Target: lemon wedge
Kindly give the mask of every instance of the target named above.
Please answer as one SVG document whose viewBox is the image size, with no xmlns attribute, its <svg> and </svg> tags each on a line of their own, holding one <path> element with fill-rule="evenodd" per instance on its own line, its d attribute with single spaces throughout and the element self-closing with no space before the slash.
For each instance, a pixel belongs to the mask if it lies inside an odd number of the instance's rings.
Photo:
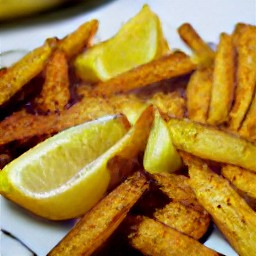
<svg viewBox="0 0 256 256">
<path fill-rule="evenodd" d="M 68 129 L 50 138 L 39 144 L 22 155 L 3 168 L 0 174 L 0 192 L 3 196 L 29 210 L 37 215 L 54 220 L 63 220 L 81 216 L 103 197 L 109 187 L 123 179 L 123 173 L 128 175 L 133 169 L 132 163 L 139 153 L 144 151 L 153 120 L 153 112 L 151 108 L 147 108 L 142 114 L 133 127 L 128 130 L 130 124 L 124 116 L 111 116 L 103 118 Z"/>
<path fill-rule="evenodd" d="M 82 54 L 77 57 L 74 64 L 78 76 L 84 80 L 90 82 L 104 81 L 124 72 L 157 58 L 169 52 L 169 47 L 164 37 L 160 21 L 157 15 L 151 11 L 148 5 L 144 5 L 140 12 L 123 25 L 117 34 L 112 38 L 104 42 L 98 44 L 88 49 Z"/>
<path fill-rule="evenodd" d="M 102 161 L 93 161 L 99 157 L 125 135 L 128 129 L 128 121 L 122 116 L 109 116 L 68 129 L 48 139 L 26 152 L 3 168 L 0 174 L 0 191 L 2 195 L 41 216 L 51 219 L 64 219 L 79 216 L 97 202 L 105 193 L 110 180 L 110 175 Z"/>
<path fill-rule="evenodd" d="M 169 172 L 173 172 L 181 168 L 182 164 L 181 159 L 174 146 L 172 142 L 171 136 L 168 127 L 166 123 L 162 118 L 159 111 L 155 110 L 155 117 L 151 131 L 148 140 L 144 155 L 143 161 L 144 169 L 150 173 Z"/>
</svg>

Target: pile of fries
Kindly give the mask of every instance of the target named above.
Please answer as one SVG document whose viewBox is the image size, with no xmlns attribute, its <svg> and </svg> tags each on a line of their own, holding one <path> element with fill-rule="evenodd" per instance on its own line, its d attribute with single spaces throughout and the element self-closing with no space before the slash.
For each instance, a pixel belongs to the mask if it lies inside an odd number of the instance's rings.
<svg viewBox="0 0 256 256">
<path fill-rule="evenodd" d="M 50 39 L 12 66 L 0 71 L 0 105 L 1 111 L 0 134 L 0 160 L 1 168 L 10 161 L 41 141 L 69 127 L 106 115 L 129 111 L 138 111 L 141 107 L 152 104 L 158 108 L 168 124 L 174 144 L 183 160 L 185 168 L 174 174 L 147 174 L 140 163 L 134 173 L 102 199 L 97 205 L 84 215 L 60 243 L 48 255 L 121 255 L 140 255 L 139 252 L 146 255 L 220 255 L 203 244 L 212 223 L 216 225 L 239 255 L 256 255 L 256 216 L 255 212 L 256 186 L 256 95 L 255 91 L 256 79 L 256 26 L 238 23 L 232 34 L 221 33 L 216 52 L 209 47 L 190 24 L 184 24 L 177 29 L 180 36 L 192 51 L 192 56 L 178 51 L 119 75 L 107 81 L 92 85 L 79 81 L 72 66 L 72 62 L 77 55 L 92 45 L 92 40 L 97 30 L 98 21 L 93 20 L 84 24 L 75 31 L 63 39 Z"/>
</svg>

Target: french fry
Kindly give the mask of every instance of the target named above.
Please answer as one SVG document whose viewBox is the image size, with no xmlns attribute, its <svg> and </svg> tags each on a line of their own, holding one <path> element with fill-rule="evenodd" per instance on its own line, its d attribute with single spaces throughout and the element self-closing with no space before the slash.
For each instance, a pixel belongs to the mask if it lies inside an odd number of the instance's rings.
<svg viewBox="0 0 256 256">
<path fill-rule="evenodd" d="M 199 122 L 204 123 L 206 123 L 207 119 L 207 116 L 211 98 L 212 82 L 213 71 L 211 67 L 207 67 L 209 68 L 198 69 L 193 73 L 190 79 L 186 90 L 187 104 L 188 115 L 189 119 Z"/>
<path fill-rule="evenodd" d="M 209 226 L 210 222 L 210 216 L 198 202 L 196 198 L 194 193 L 189 184 L 189 178 L 182 175 L 171 174 L 167 173 L 162 173 L 153 175 L 154 180 L 155 180 L 162 191 L 170 198 L 171 202 L 167 204 L 164 208 L 156 209 L 153 215 L 159 221 L 182 233 L 183 233 L 197 240 L 201 238 L 206 232 Z"/>
<path fill-rule="evenodd" d="M 66 37 L 59 41 L 58 46 L 59 49 L 63 50 L 66 54 L 67 58 L 70 59 L 77 55 L 77 54 L 81 53 L 84 48 L 90 45 L 92 39 L 97 31 L 98 27 L 98 21 L 96 20 L 92 20 L 83 24 L 76 30 L 72 33 L 66 36 Z"/>
<path fill-rule="evenodd" d="M 221 174 L 232 183 L 235 187 L 244 192 L 250 197 L 256 199 L 256 174 L 245 169 L 237 167 L 237 166 L 228 165 L 222 167 Z"/>
<path fill-rule="evenodd" d="M 211 215 L 215 223 L 239 255 L 256 255 L 256 214 L 238 194 L 231 186 L 228 181 L 211 171 L 203 161 L 192 157 L 186 161 L 188 165 L 190 178 L 191 182 L 190 183 L 199 201 L 202 205 Z"/>
<path fill-rule="evenodd" d="M 185 255 L 198 256 L 219 255 L 218 253 L 206 247 L 195 240 L 159 222 L 149 218 L 140 216 L 135 217 L 130 217 L 130 222 L 133 223 L 130 228 L 131 231 L 128 238 L 132 246 L 140 251 L 146 255 L 165 256 L 169 255 L 176 256 Z"/>
<path fill-rule="evenodd" d="M 48 59 L 56 45 L 56 41 L 53 39 L 46 41 L 44 45 L 36 49 L 29 53 L 11 67 L 7 69 L 7 71 L 1 76 L 0 81 L 0 107 L 4 104 L 28 82 L 42 71 L 46 64 Z"/>
<path fill-rule="evenodd" d="M 208 127 L 202 124 L 183 119 L 170 119 L 168 122 L 168 126 L 171 134 L 174 145 L 179 149 L 192 154 L 201 158 L 207 159 L 223 163 L 231 164 L 239 166 L 252 171 L 256 172 L 256 164 L 255 160 L 256 150 L 256 145 L 239 137 L 234 135 L 227 132 L 222 131 L 212 127 Z"/>
<path fill-rule="evenodd" d="M 215 55 L 214 51 L 210 48 L 208 44 L 203 41 L 203 40 L 192 26 L 191 24 L 187 23 L 185 23 L 178 28 L 178 32 L 181 38 L 190 48 L 194 53 L 196 55 L 197 61 L 200 64 L 204 66 L 208 66 L 212 63 L 213 63 Z"/>
<path fill-rule="evenodd" d="M 236 76 L 237 84 L 235 94 L 234 104 L 230 113 L 231 118 L 229 122 L 229 129 L 236 131 L 239 129 L 242 122 L 245 116 L 251 102 L 253 98 L 256 82 L 256 27 L 245 25 L 239 29 L 243 31 L 241 32 L 234 31 L 239 35 L 233 35 L 235 38 L 235 42 L 238 56 L 237 57 L 237 78 Z M 252 118 L 252 114 L 248 114 L 248 119 Z M 256 122 L 255 117 L 252 122 Z M 248 123 L 248 121 L 245 122 Z"/>
<path fill-rule="evenodd" d="M 25 111 L 21 111 L 14 113 L 0 123 L 0 143 L 0 147 L 14 141 L 27 141 L 36 137 L 41 137 L 45 138 L 69 127 L 110 114 L 121 113 L 135 114 L 137 116 L 145 109 L 147 105 L 152 103 L 156 104 L 162 112 L 168 111 L 167 114 L 178 117 L 184 114 L 185 110 L 185 103 L 183 98 L 176 92 L 164 95 L 160 94 L 154 96 L 145 101 L 133 95 L 118 95 L 108 98 L 92 96 L 88 89 L 80 89 L 79 93 L 83 95 L 83 99 L 79 102 L 78 102 L 68 109 L 62 111 L 58 114 L 40 115 L 36 115 L 30 114 Z"/>
<path fill-rule="evenodd" d="M 107 239 L 114 231 L 124 219 L 131 208 L 143 194 L 148 187 L 147 181 L 144 176 L 137 172 L 109 194 L 103 199 L 82 218 L 75 226 L 62 240 L 58 245 L 49 252 L 48 256 L 55 256 L 59 255 L 63 256 L 78 255 L 76 256 L 84 255 L 82 256 L 90 255 L 106 241 Z"/>
<path fill-rule="evenodd" d="M 224 33 L 221 33 L 220 40 L 216 54 L 214 66 L 213 78 L 213 82 L 211 94 L 211 98 L 208 116 L 208 123 L 214 125 L 219 125 L 227 121 L 228 116 L 231 106 L 233 98 L 234 91 L 235 65 L 235 55 L 234 46 L 232 41 L 232 37 Z"/>
<path fill-rule="evenodd" d="M 117 76 L 104 82 L 98 83 L 95 87 L 94 93 L 105 96 L 113 95 L 114 94 L 127 92 L 131 90 L 140 88 L 150 84 L 175 77 L 181 76 L 190 73 L 197 67 L 191 60 L 188 56 L 181 52 L 175 52 L 173 53 L 151 62 L 140 66 Z"/>
<path fill-rule="evenodd" d="M 45 113 L 62 111 L 68 103 L 70 97 L 69 86 L 68 65 L 66 57 L 64 52 L 60 50 L 55 50 L 53 54 L 49 60 L 46 67 L 45 76 L 45 81 L 39 96 L 35 98 L 34 103 L 37 109 Z"/>
<path fill-rule="evenodd" d="M 184 202 L 176 201 L 175 199 L 171 203 L 167 204 L 163 209 L 157 209 L 154 213 L 154 218 L 164 224 L 194 239 L 198 240 L 207 232 L 210 222 L 210 217 L 208 213 L 201 207 L 199 207 L 199 203 L 195 206 L 191 203 L 185 204 Z M 197 208 L 201 208 L 200 210 Z"/>
<path fill-rule="evenodd" d="M 239 132 L 240 135 L 253 141 L 255 141 L 256 139 L 256 114 L 255 116 L 256 110 L 256 94 L 254 94 L 253 99 L 251 103 L 250 107 L 248 111 L 240 129 Z"/>
</svg>

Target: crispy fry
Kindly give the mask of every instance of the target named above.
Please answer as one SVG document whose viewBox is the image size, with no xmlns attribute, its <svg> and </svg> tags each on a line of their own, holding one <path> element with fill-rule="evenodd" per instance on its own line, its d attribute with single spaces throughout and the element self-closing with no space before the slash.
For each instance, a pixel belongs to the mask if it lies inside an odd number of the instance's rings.
<svg viewBox="0 0 256 256">
<path fill-rule="evenodd" d="M 187 74 L 193 71 L 197 66 L 192 62 L 188 56 L 181 52 L 175 52 L 173 53 L 151 62 L 140 66 L 127 72 L 121 74 L 115 77 L 104 82 L 102 82 L 96 85 L 94 92 L 99 95 L 107 96 L 128 91 L 146 86 L 147 85 L 167 79 Z"/>
<path fill-rule="evenodd" d="M 178 28 L 178 32 L 182 40 L 187 44 L 197 57 L 199 64 L 206 65 L 206 66 L 211 65 L 211 64 L 214 60 L 215 53 L 214 52 L 203 40 L 192 26 L 191 24 L 187 23 L 185 23 Z"/>
<path fill-rule="evenodd" d="M 256 145 L 230 133 L 222 131 L 212 127 L 208 127 L 204 125 L 187 120 L 170 119 L 168 123 L 169 128 L 172 136 L 172 140 L 174 144 L 178 149 L 183 150 L 187 152 L 202 158 L 224 163 L 233 164 L 250 170 L 256 172 L 256 164 L 255 160 L 256 150 Z"/>
<path fill-rule="evenodd" d="M 135 173 L 131 178 L 129 178 L 112 192 L 103 199 L 79 221 L 76 225 L 52 251 L 48 254 L 49 256 L 58 255 L 64 256 L 77 255 L 90 255 L 100 246 L 101 246 L 119 225 L 125 217 L 131 208 L 142 195 L 143 193 L 148 187 L 147 181 L 144 176 L 139 173 Z"/>
<path fill-rule="evenodd" d="M 253 141 L 255 141 L 256 139 L 256 114 L 255 116 L 256 110 L 256 93 L 254 93 L 253 99 L 249 109 L 246 115 L 245 119 L 242 124 L 242 126 L 239 131 L 239 133 L 240 135 Z"/>
<path fill-rule="evenodd" d="M 159 107 L 161 111 L 170 115 L 179 117 L 184 114 L 185 108 L 185 103 L 183 98 L 176 92 L 164 95 L 160 94 L 154 96 L 145 101 L 133 95 L 119 95 L 107 98 L 101 97 L 95 97 L 89 94 L 88 89 L 80 89 L 78 92 L 84 96 L 82 100 L 66 110 L 65 110 L 58 114 L 40 115 L 35 115 L 27 113 L 24 111 L 16 112 L 1 122 L 0 123 L 0 143 L 0 147 L 14 141 L 21 141 L 31 139 L 42 136 L 45 138 L 62 130 L 81 123 L 87 121 L 101 117 L 105 115 L 123 112 L 126 114 L 128 109 L 129 113 L 135 113 L 137 116 L 147 105 L 152 103 Z"/>
<path fill-rule="evenodd" d="M 68 102 L 70 97 L 69 87 L 68 66 L 67 60 L 64 52 L 60 50 L 56 50 L 53 54 L 49 60 L 46 67 L 45 76 L 45 81 L 41 92 L 39 96 L 35 98 L 34 102 L 39 110 L 46 113 L 53 112 L 58 112 L 64 109 Z"/>
<path fill-rule="evenodd" d="M 191 185 L 194 190 L 199 201 L 203 206 L 212 216 L 215 223 L 236 251 L 241 255 L 256 255 L 256 214 L 237 193 L 230 185 L 228 181 L 211 171 L 203 161 L 191 157 L 187 162 L 189 168 L 190 182 Z"/>
<path fill-rule="evenodd" d="M 92 20 L 83 24 L 76 30 L 61 40 L 58 45 L 58 48 L 64 51 L 69 59 L 72 58 L 78 54 L 86 47 L 90 44 L 92 39 L 97 31 L 98 27 L 98 21 L 96 20 Z"/>
<path fill-rule="evenodd" d="M 133 223 L 130 229 L 129 239 L 132 246 L 140 251 L 146 255 L 165 256 L 170 255 L 174 256 L 187 255 L 196 256 L 219 255 L 218 253 L 206 247 L 195 240 L 159 222 L 149 218 L 140 216 L 136 217 L 130 217 L 130 222 Z"/>
<path fill-rule="evenodd" d="M 156 180 L 159 187 L 171 200 L 163 209 L 157 209 L 154 213 L 154 217 L 159 221 L 197 240 L 201 238 L 206 232 L 209 226 L 210 222 L 210 216 L 198 202 L 196 198 L 194 193 L 189 184 L 189 178 L 182 175 L 171 174 L 167 173 L 162 173 L 153 175 L 154 180 Z"/>
<path fill-rule="evenodd" d="M 0 107 L 5 103 L 28 82 L 42 71 L 46 64 L 48 59 L 52 52 L 52 51 L 56 44 L 55 40 L 51 39 L 52 40 L 47 40 L 45 44 L 29 53 L 25 56 L 19 61 L 15 63 L 12 67 L 8 68 L 6 72 L 1 76 L 0 81 Z"/>
<path fill-rule="evenodd" d="M 232 37 L 224 33 L 221 33 L 220 40 L 216 55 L 214 66 L 213 79 L 213 84 L 212 88 L 210 105 L 209 109 L 208 124 L 218 125 L 226 121 L 230 110 L 233 98 L 234 90 L 235 66 L 235 55 L 234 46 L 232 41 Z"/>
<path fill-rule="evenodd" d="M 221 172 L 223 176 L 227 179 L 236 187 L 240 190 L 244 192 L 249 196 L 253 198 L 256 198 L 256 174 L 245 169 L 237 167 L 237 166 L 228 165 L 223 167 Z"/>
<path fill-rule="evenodd" d="M 230 113 L 231 118 L 229 124 L 229 128 L 235 131 L 239 129 L 242 122 L 245 116 L 251 102 L 253 98 L 256 82 L 256 27 L 243 25 L 245 26 L 240 28 L 241 32 L 235 35 L 236 39 L 237 57 L 237 78 L 236 76 L 237 84 L 235 95 L 234 104 Z M 250 118 L 250 115 L 247 117 Z M 255 118 L 253 121 L 255 122 Z"/>
<path fill-rule="evenodd" d="M 206 123 L 207 119 L 208 109 L 209 109 L 211 93 L 212 85 L 212 75 L 213 71 L 211 67 L 207 67 L 209 68 L 198 69 L 194 72 L 190 79 L 186 92 L 187 101 L 188 117 L 192 120 L 197 121 L 202 123 Z"/>
</svg>

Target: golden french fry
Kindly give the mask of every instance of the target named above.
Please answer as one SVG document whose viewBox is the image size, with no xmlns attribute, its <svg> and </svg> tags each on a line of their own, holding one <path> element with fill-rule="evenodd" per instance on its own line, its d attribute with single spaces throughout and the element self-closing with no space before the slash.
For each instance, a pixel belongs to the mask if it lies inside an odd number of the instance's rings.
<svg viewBox="0 0 256 256">
<path fill-rule="evenodd" d="M 197 240 L 201 238 L 206 232 L 209 226 L 210 222 L 210 216 L 198 202 L 192 189 L 189 184 L 189 178 L 185 176 L 173 174 L 165 173 L 160 174 L 155 174 L 152 176 L 161 190 L 170 198 L 171 202 L 167 204 L 164 208 L 156 209 L 153 215 L 159 221 L 182 233 L 183 233 Z"/>
<path fill-rule="evenodd" d="M 63 256 L 67 255 L 68 256 L 72 255 L 81 256 L 91 255 L 95 250 L 101 246 L 119 225 L 126 216 L 128 212 L 148 187 L 147 181 L 143 175 L 139 173 L 135 173 L 132 177 L 128 179 L 104 198 L 80 220 L 75 226 L 48 255 L 49 256 L 59 255 Z"/>
<path fill-rule="evenodd" d="M 51 55 L 52 51 L 56 44 L 55 40 L 51 39 L 52 40 L 47 40 L 45 44 L 29 53 L 9 68 L 7 70 L 0 78 L 0 107 L 4 104 L 27 83 L 33 78 L 41 72 L 45 66 L 50 55 Z"/>
<path fill-rule="evenodd" d="M 178 256 L 183 255 L 198 256 L 219 255 L 218 253 L 206 247 L 195 240 L 159 222 L 149 218 L 140 216 L 135 217 L 130 217 L 131 227 L 130 226 L 131 231 L 128 237 L 130 242 L 132 246 L 146 255 L 163 256 L 169 256 L 167 255 Z"/>
<path fill-rule="evenodd" d="M 243 31 L 239 33 L 235 31 L 239 35 L 235 35 L 236 39 L 237 58 L 237 65 L 236 86 L 234 104 L 231 110 L 230 115 L 231 118 L 229 124 L 229 128 L 235 131 L 239 129 L 248 109 L 253 98 L 256 82 L 256 27 L 245 25 L 239 29 Z M 250 117 L 251 115 L 255 116 L 254 112 L 253 114 L 247 115 L 249 119 L 253 118 L 253 122 L 256 122 L 256 118 Z M 248 123 L 248 120 L 245 122 Z"/>
<path fill-rule="evenodd" d="M 215 223 L 239 255 L 256 255 L 256 214 L 238 194 L 231 186 L 228 181 L 211 171 L 206 164 L 201 160 L 192 157 L 186 161 L 188 165 L 190 178 L 191 182 L 190 183 L 200 203 L 211 215 Z"/>
<path fill-rule="evenodd" d="M 70 34 L 68 35 L 60 41 L 59 40 L 58 48 L 64 51 L 69 59 L 72 58 L 78 54 L 81 53 L 84 48 L 90 45 L 92 39 L 97 31 L 98 27 L 98 21 L 96 20 L 92 20 L 83 24 L 76 30 Z"/>
<path fill-rule="evenodd" d="M 45 81 L 39 96 L 35 98 L 34 103 L 36 104 L 36 108 L 41 111 L 45 113 L 53 112 L 58 112 L 64 109 L 68 102 L 70 97 L 69 86 L 68 65 L 66 57 L 63 51 L 56 49 L 47 64 L 45 74 Z"/>
<path fill-rule="evenodd" d="M 193 71 L 197 67 L 191 60 L 188 56 L 181 52 L 175 52 L 169 55 L 140 66 L 127 72 L 121 74 L 115 77 L 104 82 L 99 83 L 95 87 L 94 92 L 99 95 L 107 96 L 119 93 L 127 92 L 131 90 L 140 88 L 153 83 L 179 76 L 187 74 Z"/>
<path fill-rule="evenodd" d="M 199 157 L 223 163 L 231 164 L 239 166 L 250 170 L 256 172 L 256 163 L 255 159 L 256 151 L 256 145 L 239 137 L 229 133 L 217 129 L 213 127 L 208 127 L 204 125 L 184 119 L 169 119 L 168 124 L 174 145 L 179 149 L 192 154 Z"/>
<path fill-rule="evenodd" d="M 218 125 L 223 123 L 227 120 L 228 116 L 231 106 L 233 98 L 235 83 L 235 55 L 234 46 L 232 41 L 232 37 L 224 33 L 221 33 L 220 40 L 216 54 L 214 66 L 213 78 L 213 82 L 211 94 L 211 98 L 208 116 L 208 123 L 214 125 Z"/>
<path fill-rule="evenodd" d="M 256 174 L 245 169 L 236 166 L 228 165 L 223 167 L 222 166 L 221 174 L 227 179 L 236 187 L 240 190 L 244 192 L 249 196 L 253 198 L 256 198 Z"/>
<path fill-rule="evenodd" d="M 198 62 L 204 66 L 206 66 L 211 65 L 211 64 L 214 60 L 215 55 L 214 51 L 210 48 L 208 44 L 204 42 L 202 38 L 200 36 L 192 26 L 191 24 L 187 23 L 185 23 L 178 28 L 178 32 L 182 40 L 189 46 L 196 56 L 197 58 L 197 62 Z"/>
<path fill-rule="evenodd" d="M 189 81 L 186 91 L 187 103 L 188 115 L 189 119 L 203 123 L 206 123 L 207 119 L 207 116 L 211 98 L 212 82 L 213 71 L 212 67 L 207 67 L 209 68 L 198 69 L 193 73 Z"/>
<path fill-rule="evenodd" d="M 256 110 L 256 96 L 255 92 L 251 103 L 251 104 L 247 113 L 240 129 L 239 132 L 240 135 L 253 141 L 255 141 L 256 139 L 256 114 L 255 116 Z"/>
<path fill-rule="evenodd" d="M 146 107 L 149 104 L 155 104 L 163 112 L 173 116 L 183 116 L 185 109 L 185 102 L 179 93 L 173 92 L 165 95 L 161 93 L 157 94 L 145 101 L 133 95 L 118 95 L 107 98 L 103 97 L 98 97 L 92 96 L 90 90 L 82 87 L 79 90 L 79 94 L 83 96 L 82 100 L 69 108 L 60 112 L 59 114 L 37 115 L 30 114 L 25 111 L 21 111 L 14 113 L 0 123 L 0 143 L 0 147 L 14 141 L 19 141 L 27 143 L 31 139 L 40 137 L 45 138 L 69 127 L 110 114 L 121 113 L 138 116 Z"/>
</svg>

